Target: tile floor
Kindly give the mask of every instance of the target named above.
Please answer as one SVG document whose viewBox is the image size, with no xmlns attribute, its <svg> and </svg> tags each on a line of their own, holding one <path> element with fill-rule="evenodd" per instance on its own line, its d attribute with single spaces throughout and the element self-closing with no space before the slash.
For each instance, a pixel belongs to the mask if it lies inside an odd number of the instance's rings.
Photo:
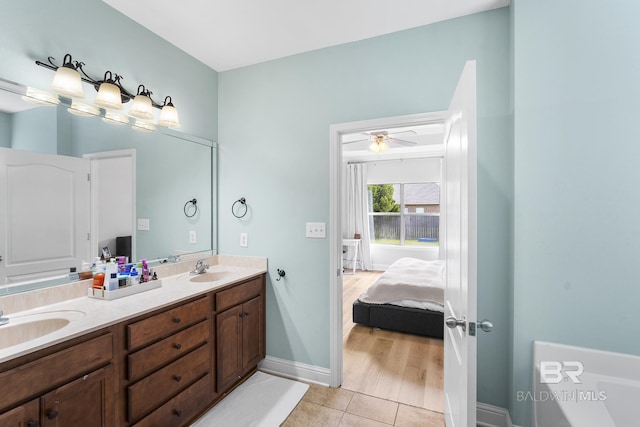
<svg viewBox="0 0 640 427">
<path fill-rule="evenodd" d="M 358 427 L 362 426 L 371 427 L 383 427 L 387 426 L 408 427 L 416 426 L 425 427 L 445 427 L 443 414 L 350 391 L 340 388 L 329 388 L 316 385 L 312 385 L 282 425 L 284 427 Z"/>
</svg>

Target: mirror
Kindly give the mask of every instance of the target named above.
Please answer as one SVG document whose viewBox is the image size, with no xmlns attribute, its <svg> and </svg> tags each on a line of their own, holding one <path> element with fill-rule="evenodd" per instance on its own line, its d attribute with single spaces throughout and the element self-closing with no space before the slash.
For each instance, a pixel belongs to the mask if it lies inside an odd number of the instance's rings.
<svg viewBox="0 0 640 427">
<path fill-rule="evenodd" d="M 164 260 L 173 256 L 199 252 L 206 254 L 216 253 L 216 178 L 217 148 L 214 142 L 183 133 L 158 127 L 155 132 L 138 132 L 127 126 L 106 123 L 99 117 L 80 117 L 67 112 L 70 101 L 62 97 L 58 106 L 35 106 L 24 101 L 22 97 L 26 92 L 27 87 L 0 79 L 0 147 L 26 151 L 76 157 L 108 157 L 117 153 L 133 156 L 135 202 L 130 217 L 134 224 L 125 224 L 125 229 L 131 230 L 131 253 L 133 262 L 145 258 L 149 260 Z M 119 204 L 126 205 L 118 184 L 111 185 L 102 181 L 99 192 L 92 186 L 91 228 L 95 230 L 97 212 L 93 198 L 97 195 L 117 212 Z M 96 237 L 92 235 L 89 262 L 101 254 L 102 248 L 108 247 L 112 255 L 116 255 L 115 239 L 121 235 Z M 0 294 L 11 293 L 13 287 L 5 287 L 5 277 L 0 277 Z M 40 245 L 46 246 L 48 242 L 42 241 Z"/>
</svg>

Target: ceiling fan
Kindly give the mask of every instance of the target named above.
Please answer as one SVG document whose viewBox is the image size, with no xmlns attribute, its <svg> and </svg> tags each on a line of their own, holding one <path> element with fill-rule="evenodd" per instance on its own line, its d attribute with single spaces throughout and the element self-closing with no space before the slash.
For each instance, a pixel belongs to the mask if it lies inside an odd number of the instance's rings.
<svg viewBox="0 0 640 427">
<path fill-rule="evenodd" d="M 412 146 L 416 145 L 416 142 L 408 141 L 396 138 L 395 136 L 408 133 L 414 135 L 417 133 L 411 130 L 410 130 L 392 134 L 393 136 L 390 135 L 388 131 L 375 131 L 360 133 L 363 135 L 367 135 L 367 138 L 358 139 L 354 140 L 344 141 L 343 144 L 348 144 L 370 140 L 369 151 L 376 152 L 381 152 L 386 151 L 389 147 L 388 143 L 391 143 L 406 146 Z"/>
</svg>

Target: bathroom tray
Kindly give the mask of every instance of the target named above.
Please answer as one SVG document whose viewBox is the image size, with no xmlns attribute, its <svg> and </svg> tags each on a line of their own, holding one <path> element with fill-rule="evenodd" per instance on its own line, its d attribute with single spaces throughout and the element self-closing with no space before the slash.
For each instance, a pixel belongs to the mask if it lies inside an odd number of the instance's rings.
<svg viewBox="0 0 640 427">
<path fill-rule="evenodd" d="M 147 291 L 161 287 L 161 280 L 152 280 L 147 282 L 125 287 L 112 291 L 88 288 L 88 297 L 106 300 L 113 300 Z"/>
</svg>

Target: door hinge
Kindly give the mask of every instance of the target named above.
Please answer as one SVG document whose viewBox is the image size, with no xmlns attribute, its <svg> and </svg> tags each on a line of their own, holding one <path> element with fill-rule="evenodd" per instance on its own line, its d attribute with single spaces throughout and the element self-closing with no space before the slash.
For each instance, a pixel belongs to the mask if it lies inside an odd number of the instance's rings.
<svg viewBox="0 0 640 427">
<path fill-rule="evenodd" d="M 339 267 L 337 270 L 337 276 L 338 278 L 341 274 L 341 270 Z"/>
<path fill-rule="evenodd" d="M 87 240 L 90 240 L 90 233 L 87 233 Z"/>
<path fill-rule="evenodd" d="M 89 172 L 87 175 L 87 181 L 89 181 L 90 183 L 91 179 L 91 175 Z"/>
</svg>

